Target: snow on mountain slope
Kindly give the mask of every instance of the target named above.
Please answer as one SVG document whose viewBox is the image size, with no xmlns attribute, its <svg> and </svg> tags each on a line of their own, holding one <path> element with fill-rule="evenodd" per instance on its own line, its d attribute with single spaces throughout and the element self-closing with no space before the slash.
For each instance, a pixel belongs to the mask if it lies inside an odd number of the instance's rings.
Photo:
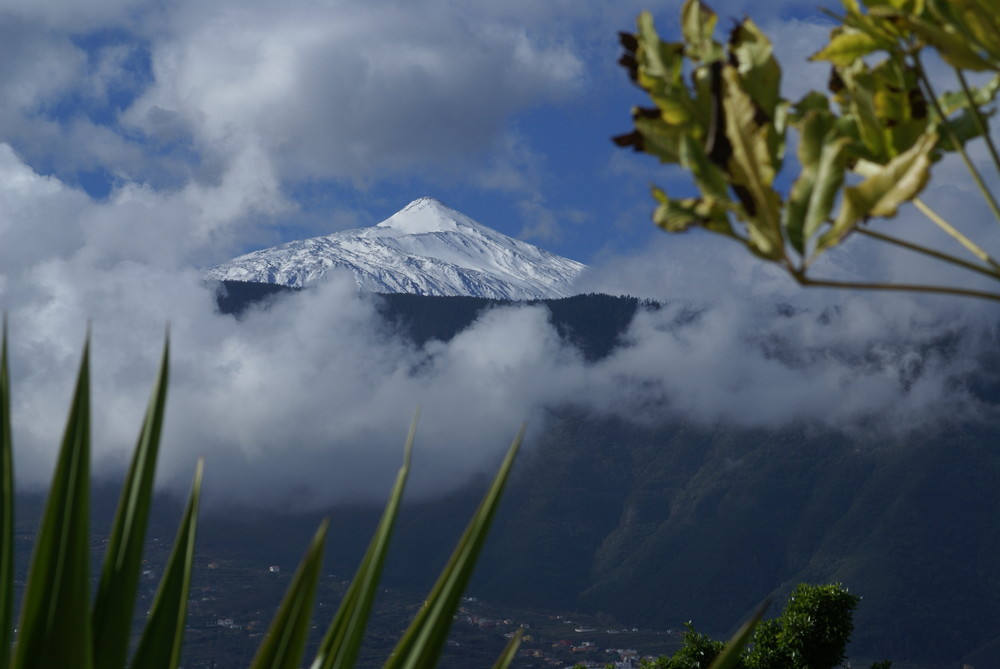
<svg viewBox="0 0 1000 669">
<path fill-rule="evenodd" d="M 352 270 L 360 288 L 371 292 L 434 295 L 461 295 L 517 300 L 562 297 L 571 294 L 570 285 L 585 268 L 583 264 L 548 252 L 528 243 L 509 237 L 487 227 L 432 198 L 426 197 L 414 201 L 386 220 L 372 227 L 344 231 L 321 237 L 291 242 L 241 256 L 207 271 L 208 279 L 272 283 L 301 287 L 319 282 L 327 271 L 337 268 Z"/>
</svg>

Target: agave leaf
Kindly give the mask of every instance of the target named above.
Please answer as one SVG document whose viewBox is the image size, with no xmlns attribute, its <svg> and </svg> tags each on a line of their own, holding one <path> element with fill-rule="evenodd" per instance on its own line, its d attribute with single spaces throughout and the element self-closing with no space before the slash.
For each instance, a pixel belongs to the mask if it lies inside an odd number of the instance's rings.
<svg viewBox="0 0 1000 669">
<path fill-rule="evenodd" d="M 89 669 L 92 665 L 89 582 L 89 340 L 88 334 L 67 424 L 40 530 L 37 537 L 28 580 L 23 599 L 13 666 L 19 669 L 66 667 Z"/>
<path fill-rule="evenodd" d="M 132 669 L 176 669 L 179 664 L 186 616 L 187 602 L 194 556 L 194 545 L 197 526 L 197 518 L 203 469 L 203 460 L 198 461 L 191 493 L 166 567 L 131 665 Z"/>
<path fill-rule="evenodd" d="M 385 669 L 415 669 L 435 666 L 445 644 L 452 621 L 463 591 L 472 575 L 478 557 L 485 542 L 488 530 L 496 513 L 506 482 L 527 427 L 522 426 L 515 438 L 491 486 L 465 531 L 445 568 L 424 604 L 385 664 Z"/>
<path fill-rule="evenodd" d="M 149 403 L 113 523 L 93 611 L 94 669 L 118 669 L 125 665 L 130 637 L 135 599 L 142 563 L 142 554 L 152 495 L 168 382 L 169 340 L 165 343 L 158 375 Z"/>
<path fill-rule="evenodd" d="M 757 607 L 751 616 L 740 628 L 729 641 L 709 667 L 709 669 L 735 669 L 738 665 L 742 651 L 750 641 L 755 628 L 771 603 L 770 597 Z"/>
<path fill-rule="evenodd" d="M 523 630 L 519 629 L 512 637 L 506 646 L 504 650 L 493 666 L 493 669 L 508 669 L 515 658 L 522 639 Z"/>
<path fill-rule="evenodd" d="M 4 312 L 0 340 L 0 490 L 0 552 L 0 669 L 7 669 L 10 662 L 10 652 L 11 636 L 14 624 L 13 617 L 13 531 L 14 526 L 13 509 L 14 501 L 13 478 L 12 443 L 10 419 L 10 392 L 7 353 L 7 318 Z"/>
<path fill-rule="evenodd" d="M 729 65 L 722 70 L 726 136 L 733 147 L 728 166 L 732 182 L 746 211 L 750 242 L 755 252 L 764 257 L 775 260 L 784 256 L 784 245 L 780 224 L 780 196 L 771 186 L 775 176 L 775 166 L 772 161 L 768 137 L 768 128 L 760 126 L 757 121 L 755 105 L 747 93 L 742 90 L 736 71 Z"/>
<path fill-rule="evenodd" d="M 379 524 L 358 570 L 321 644 L 310 669 L 331 669 L 335 667 L 353 667 L 357 657 L 379 584 L 380 578 L 398 513 L 410 467 L 411 454 L 419 413 L 418 409 L 411 423 L 404 450 L 404 462 L 399 471 Z"/>
<path fill-rule="evenodd" d="M 875 216 L 884 217 L 894 216 L 899 205 L 916 197 L 927 183 L 931 161 L 930 154 L 938 141 L 937 133 L 928 133 L 907 152 L 898 156 L 887 164 L 872 170 L 860 184 L 844 189 L 844 201 L 832 228 L 820 238 L 817 249 L 822 251 L 839 243 L 859 221 Z"/>
<path fill-rule="evenodd" d="M 322 562 L 323 549 L 329 523 L 326 518 L 320 525 L 286 592 L 268 632 L 251 665 L 251 669 L 298 669 L 300 661 L 311 624 L 310 618 Z"/>
</svg>

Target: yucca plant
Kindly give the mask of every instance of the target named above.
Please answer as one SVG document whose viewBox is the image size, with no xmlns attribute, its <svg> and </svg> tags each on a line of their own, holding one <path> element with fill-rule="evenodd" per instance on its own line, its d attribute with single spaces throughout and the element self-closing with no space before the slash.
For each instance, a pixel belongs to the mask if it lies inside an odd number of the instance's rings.
<svg viewBox="0 0 1000 669">
<path fill-rule="evenodd" d="M 117 509 L 95 598 L 91 599 L 89 559 L 89 478 L 90 474 L 89 341 L 85 344 L 78 378 L 48 500 L 35 545 L 13 645 L 13 509 L 14 497 L 6 320 L 0 342 L 0 532 L 0 669 L 119 669 L 128 666 L 138 669 L 173 669 L 179 666 L 194 550 L 203 462 L 197 464 L 193 486 L 170 558 L 131 661 L 128 656 L 133 616 L 168 385 L 169 341 L 165 344 L 159 371 Z M 385 664 L 392 669 L 433 667 L 438 661 L 463 590 L 469 581 L 524 434 L 523 426 L 514 440 L 492 484 L 422 608 Z M 406 442 L 403 462 L 382 517 L 356 575 L 312 661 L 309 669 L 347 668 L 355 663 L 375 596 L 407 478 L 416 423 L 415 417 Z M 252 669 L 298 669 L 302 664 L 327 528 L 325 520 L 317 530 L 251 665 Z M 512 639 L 494 666 L 509 667 L 520 642 L 519 634 Z"/>
</svg>

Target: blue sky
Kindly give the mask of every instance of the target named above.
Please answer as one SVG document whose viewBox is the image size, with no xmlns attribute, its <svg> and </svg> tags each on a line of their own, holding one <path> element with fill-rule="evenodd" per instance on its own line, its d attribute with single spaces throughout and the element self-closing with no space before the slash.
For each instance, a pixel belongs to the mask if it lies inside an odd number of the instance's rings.
<svg viewBox="0 0 1000 669">
<path fill-rule="evenodd" d="M 552 2 L 540 7 L 527 3 L 406 3 L 130 2 L 91 2 L 85 10 L 55 1 L 9 5 L 2 16 L 8 99 L 0 136 L 35 173 L 54 177 L 99 203 L 112 203 L 124 188 L 139 186 L 167 196 L 189 185 L 207 185 L 250 160 L 266 175 L 271 191 L 226 222 L 227 240 L 191 261 L 221 262 L 227 255 L 284 240 L 378 222 L 417 197 L 430 194 L 493 227 L 588 263 L 609 252 L 628 252 L 649 243 L 649 180 L 672 175 L 648 158 L 629 156 L 611 145 L 610 136 L 629 130 L 629 106 L 643 101 L 618 66 L 617 30 L 631 30 L 639 3 Z M 775 29 L 780 49 L 798 70 L 811 44 L 779 39 L 803 20 L 815 37 L 822 37 L 822 16 L 780 3 L 752 9 L 756 20 Z M 654 9 L 666 35 L 680 3 L 662 3 Z M 716 7 L 724 20 L 742 17 L 747 2 L 719 2 Z"/>
<path fill-rule="evenodd" d="M 962 300 L 804 290 L 728 241 L 697 232 L 668 237 L 651 226 L 650 181 L 680 193 L 690 186 L 684 173 L 614 147 L 609 138 L 630 129 L 629 108 L 643 99 L 618 66 L 617 31 L 630 29 L 645 2 L 578 0 L 213 0 L 7 0 L 0 9 L 0 308 L 9 312 L 18 477 L 36 485 L 46 481 L 79 353 L 88 321 L 93 329 L 96 466 L 100 472 L 121 467 L 135 437 L 167 322 L 171 328 L 175 366 L 161 477 L 185 489 L 196 457 L 208 453 L 208 487 L 247 501 L 327 501 L 354 495 L 383 500 L 414 405 L 424 406 L 414 490 L 445 490 L 471 472 L 490 469 L 523 418 L 541 422 L 546 407 L 580 404 L 594 411 L 650 420 L 678 411 L 688 420 L 767 427 L 795 420 L 895 434 L 932 425 L 940 415 L 964 417 L 984 410 L 962 385 L 994 342 L 992 304 Z M 520 307 L 494 311 L 457 339 L 417 349 L 383 328 L 374 304 L 342 276 L 239 322 L 218 314 L 202 271 L 241 253 L 292 239 L 374 224 L 425 194 L 434 196 L 488 226 L 592 265 L 585 290 L 660 298 L 669 306 L 636 321 L 619 353 L 592 365 L 561 343 L 540 308 Z M 830 25 L 808 2 L 715 2 L 722 26 L 749 13 L 772 38 L 784 69 L 787 99 L 826 85 L 827 68 L 804 60 L 824 44 Z M 815 268 L 834 278 L 976 282 L 888 249 L 851 241 Z M 989 248 L 1000 248 L 1000 234 L 957 160 L 945 159 L 936 168 L 926 199 Z M 883 228 L 931 246 L 951 241 L 908 209 Z M 670 36 L 680 2 L 662 2 L 652 7 L 662 33 Z M 938 343 L 955 340 L 949 356 L 940 355 Z M 777 303 L 796 307 L 778 320 Z M 773 356 L 776 341 L 791 354 Z"/>
</svg>

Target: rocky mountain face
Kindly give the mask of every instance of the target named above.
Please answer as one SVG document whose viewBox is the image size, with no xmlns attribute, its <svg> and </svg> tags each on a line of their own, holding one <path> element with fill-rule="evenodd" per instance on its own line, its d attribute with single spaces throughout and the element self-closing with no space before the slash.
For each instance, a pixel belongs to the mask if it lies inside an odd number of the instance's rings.
<svg viewBox="0 0 1000 669">
<path fill-rule="evenodd" d="M 564 297 L 573 294 L 571 285 L 585 268 L 583 264 L 548 252 L 533 245 L 507 236 L 477 222 L 433 198 L 425 197 L 412 202 L 391 217 L 372 227 L 343 231 L 326 236 L 292 242 L 246 254 L 209 270 L 207 277 L 211 280 L 268 283 L 303 288 L 321 281 L 328 272 L 339 270 L 351 271 L 361 289 L 378 293 L 404 293 L 441 296 L 470 296 L 494 299 L 523 300 Z"/>
</svg>

